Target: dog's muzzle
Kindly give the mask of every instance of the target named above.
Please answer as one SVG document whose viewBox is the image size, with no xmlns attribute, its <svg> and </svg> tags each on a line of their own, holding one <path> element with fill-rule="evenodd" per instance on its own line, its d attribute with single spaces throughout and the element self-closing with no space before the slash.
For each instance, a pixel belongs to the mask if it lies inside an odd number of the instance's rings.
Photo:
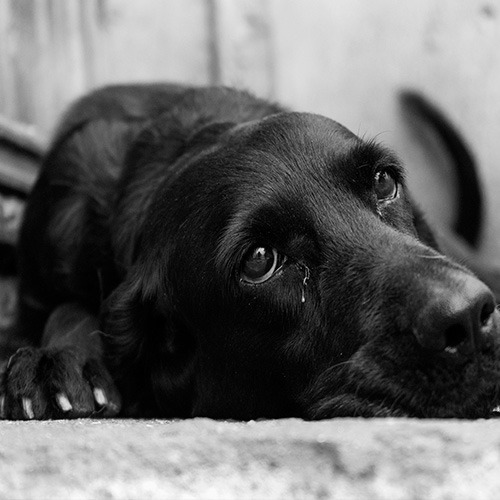
<svg viewBox="0 0 500 500">
<path fill-rule="evenodd" d="M 346 362 L 334 362 L 319 377 L 307 394 L 312 410 L 308 413 L 313 419 L 337 416 L 394 416 L 475 418 L 491 416 L 500 403 L 500 317 L 493 294 L 488 287 L 466 269 L 429 249 L 408 246 L 392 247 L 391 252 L 382 250 L 377 258 L 373 253 L 369 256 L 371 264 L 368 283 L 359 296 L 358 306 L 359 316 L 359 346 Z"/>
</svg>

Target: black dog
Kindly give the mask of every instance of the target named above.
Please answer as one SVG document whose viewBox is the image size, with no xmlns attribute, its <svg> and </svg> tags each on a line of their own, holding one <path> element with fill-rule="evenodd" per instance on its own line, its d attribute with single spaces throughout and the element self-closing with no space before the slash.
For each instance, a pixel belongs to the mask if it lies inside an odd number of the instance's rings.
<svg viewBox="0 0 500 500">
<path fill-rule="evenodd" d="M 486 417 L 500 402 L 500 359 L 499 322 L 492 293 L 466 269 L 440 254 L 428 227 L 406 193 L 403 168 L 395 156 L 375 143 L 363 141 L 336 122 L 318 115 L 289 112 L 242 92 L 218 88 L 200 89 L 156 85 L 106 88 L 83 98 L 69 111 L 44 162 L 43 168 L 26 210 L 19 249 L 21 285 L 18 332 L 31 346 L 16 351 L 6 367 L 1 388 L 0 407 L 4 418 L 51 418 L 103 415 L 184 417 L 195 416 L 241 419 L 297 416 L 311 419 L 345 416 Z"/>
</svg>

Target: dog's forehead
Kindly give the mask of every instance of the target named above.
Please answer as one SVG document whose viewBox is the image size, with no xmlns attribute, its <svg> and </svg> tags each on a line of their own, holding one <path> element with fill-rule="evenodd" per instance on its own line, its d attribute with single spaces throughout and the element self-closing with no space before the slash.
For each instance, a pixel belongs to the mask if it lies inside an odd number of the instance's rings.
<svg viewBox="0 0 500 500">
<path fill-rule="evenodd" d="M 285 128 L 290 131 L 301 134 L 309 132 L 312 132 L 313 136 L 318 137 L 318 132 L 323 131 L 326 133 L 338 133 L 343 134 L 345 138 L 356 136 L 345 127 L 336 121 L 323 115 L 313 113 L 301 112 L 282 112 L 267 117 L 261 120 L 259 126 L 263 128 L 277 128 L 275 129 Z"/>
<path fill-rule="evenodd" d="M 338 177 L 340 181 L 345 174 L 349 175 L 362 165 L 395 164 L 400 162 L 391 152 L 373 141 L 365 141 L 357 136 L 340 123 L 321 115 L 306 113 L 291 112 L 275 114 L 260 120 L 243 124 L 236 127 L 234 137 L 240 146 L 239 150 L 243 158 L 251 163 L 257 158 L 263 162 L 268 161 L 284 172 L 299 171 L 303 174 L 310 172 L 317 176 Z"/>
<path fill-rule="evenodd" d="M 359 138 L 340 123 L 321 115 L 309 113 L 285 112 L 269 116 L 260 120 L 243 124 L 240 129 L 246 137 L 247 143 L 259 147 L 275 150 L 284 145 L 296 152 L 305 147 L 309 151 L 311 147 L 347 148 L 359 142 Z"/>
<path fill-rule="evenodd" d="M 353 184 L 353 180 L 360 177 L 360 170 L 372 171 L 375 166 L 397 165 L 397 169 L 401 170 L 400 162 L 389 150 L 372 141 L 366 141 L 358 137 L 338 122 L 321 115 L 306 113 L 280 113 L 261 120 L 240 125 L 235 131 L 234 136 L 236 146 L 234 158 L 237 165 L 250 173 L 249 179 L 262 183 L 270 182 L 274 186 L 309 183 L 337 188 Z"/>
<path fill-rule="evenodd" d="M 292 234 L 313 235 L 323 227 L 334 225 L 342 226 L 346 211 L 355 212 L 362 204 L 366 192 L 372 184 L 373 168 L 381 163 L 397 163 L 397 159 L 389 152 L 372 142 L 363 141 L 340 124 L 323 116 L 303 113 L 284 113 L 242 126 L 238 131 L 236 154 L 230 157 L 231 169 L 222 169 L 225 176 L 223 181 L 224 191 L 219 193 L 219 200 L 232 200 L 228 226 L 224 229 L 223 246 L 231 247 L 230 242 L 253 239 L 260 241 L 277 240 L 284 241 Z M 227 196 L 228 191 L 234 193 L 235 197 Z"/>
</svg>

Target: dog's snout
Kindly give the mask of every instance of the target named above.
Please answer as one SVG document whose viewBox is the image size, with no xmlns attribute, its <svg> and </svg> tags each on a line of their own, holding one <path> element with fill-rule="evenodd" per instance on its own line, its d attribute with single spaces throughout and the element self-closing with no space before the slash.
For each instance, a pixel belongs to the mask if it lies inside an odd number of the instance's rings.
<svg viewBox="0 0 500 500">
<path fill-rule="evenodd" d="M 445 351 L 451 353 L 459 352 L 464 355 L 469 356 L 489 345 L 495 327 L 494 323 L 495 301 L 491 292 L 487 286 L 474 277 L 458 271 L 456 275 L 446 287 L 435 285 L 431 286 L 428 300 L 418 315 L 414 325 L 413 330 L 418 342 L 423 348 L 435 351 Z"/>
</svg>

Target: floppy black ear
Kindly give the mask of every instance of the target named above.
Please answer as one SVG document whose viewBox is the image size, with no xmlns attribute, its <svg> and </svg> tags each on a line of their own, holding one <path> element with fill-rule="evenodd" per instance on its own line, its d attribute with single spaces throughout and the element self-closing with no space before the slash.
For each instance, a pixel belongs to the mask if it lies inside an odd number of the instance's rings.
<svg viewBox="0 0 500 500">
<path fill-rule="evenodd" d="M 148 207 L 158 188 L 167 179 L 176 177 L 177 173 L 176 166 L 178 161 L 186 160 L 216 142 L 224 132 L 235 125 L 229 122 L 207 123 L 203 117 L 192 116 L 192 112 L 185 118 L 177 109 L 176 113 L 166 113 L 145 127 L 134 141 L 125 159 L 125 166 L 118 190 L 118 195 L 112 235 L 115 258 L 127 269 L 136 258 L 140 245 L 141 237 L 148 215 Z"/>
<path fill-rule="evenodd" d="M 166 277 L 157 264 L 155 273 L 148 273 L 144 266 L 136 264 L 122 284 L 112 293 L 107 302 L 103 319 L 104 340 L 106 361 L 121 392 L 126 413 L 144 416 L 183 417 L 190 416 L 192 405 L 192 384 L 194 369 L 195 341 L 175 313 L 171 298 L 172 294 L 165 284 Z"/>
<path fill-rule="evenodd" d="M 413 201 L 411 203 L 413 219 L 413 223 L 417 233 L 418 237 L 422 242 L 431 247 L 439 251 L 440 249 L 436 239 L 433 231 L 427 222 L 423 213 L 416 205 Z"/>
</svg>

